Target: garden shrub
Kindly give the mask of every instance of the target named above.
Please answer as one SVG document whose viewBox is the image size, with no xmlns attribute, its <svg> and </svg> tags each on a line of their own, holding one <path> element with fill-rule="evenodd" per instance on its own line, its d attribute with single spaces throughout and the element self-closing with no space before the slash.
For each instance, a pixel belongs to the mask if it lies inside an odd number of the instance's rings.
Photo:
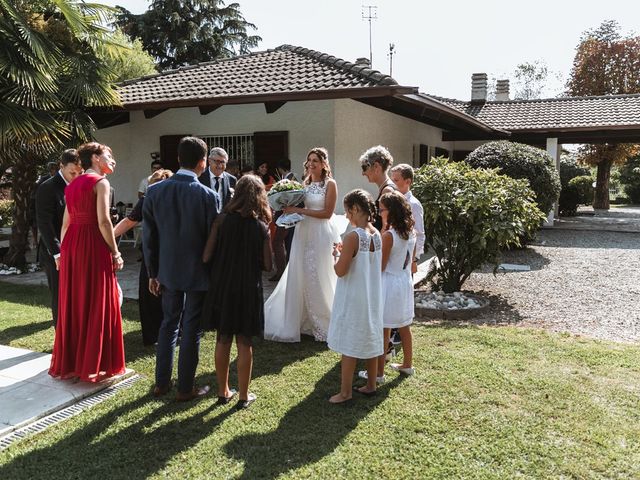
<svg viewBox="0 0 640 480">
<path fill-rule="evenodd" d="M 568 184 L 562 188 L 559 198 L 559 214 L 562 216 L 576 216 L 579 203 L 579 194 L 577 186 Z"/>
<path fill-rule="evenodd" d="M 0 227 L 8 227 L 12 225 L 14 204 L 13 200 L 0 200 Z"/>
<path fill-rule="evenodd" d="M 582 166 L 576 163 L 576 161 L 569 157 L 565 156 L 561 156 L 560 165 L 560 170 L 559 174 L 560 176 L 561 188 L 565 188 L 568 184 L 571 179 L 580 176 L 584 176 L 591 175 L 590 168 Z"/>
<path fill-rule="evenodd" d="M 578 195 L 578 205 L 590 205 L 593 203 L 594 193 L 594 186 L 593 188 L 594 179 L 590 176 L 580 176 L 572 178 L 567 185 L 575 188 Z"/>
<path fill-rule="evenodd" d="M 465 162 L 451 163 L 443 158 L 438 158 L 416 170 L 412 191 L 423 205 L 426 242 L 435 252 L 440 264 L 428 277 L 436 289 L 441 289 L 448 293 L 460 290 L 465 281 L 473 271 L 486 263 L 492 263 L 497 270 L 500 249 L 521 246 L 521 238 L 533 235 L 545 217 L 535 203 L 535 195 L 525 179 L 516 180 L 500 174 L 498 169 L 475 169 Z"/>
<path fill-rule="evenodd" d="M 625 194 L 631 204 L 640 204 L 640 156 L 635 156 L 637 157 L 630 158 L 624 165 L 620 167 L 620 182 L 624 187 Z"/>
<path fill-rule="evenodd" d="M 561 188 L 559 174 L 554 164 L 553 158 L 546 151 L 528 145 L 503 140 L 486 143 L 477 148 L 468 155 L 465 161 L 475 168 L 499 168 L 501 173 L 515 179 L 527 179 L 535 195 L 535 200 L 540 210 L 546 214 L 551 211 L 553 204 L 557 201 Z"/>
</svg>

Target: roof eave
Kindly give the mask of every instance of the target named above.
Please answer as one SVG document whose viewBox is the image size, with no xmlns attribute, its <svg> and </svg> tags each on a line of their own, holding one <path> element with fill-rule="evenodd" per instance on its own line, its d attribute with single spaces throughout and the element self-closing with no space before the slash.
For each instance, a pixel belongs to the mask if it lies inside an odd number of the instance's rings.
<svg viewBox="0 0 640 480">
<path fill-rule="evenodd" d="M 269 102 L 323 100 L 347 98 L 364 98 L 390 96 L 400 94 L 413 93 L 418 91 L 417 87 L 411 87 L 396 85 L 365 87 L 292 92 L 283 92 L 264 94 L 216 97 L 193 99 L 182 99 L 163 101 L 123 103 L 122 109 L 129 111 L 152 109 L 156 110 L 161 109 L 219 105 L 229 105 L 248 104 Z"/>
</svg>

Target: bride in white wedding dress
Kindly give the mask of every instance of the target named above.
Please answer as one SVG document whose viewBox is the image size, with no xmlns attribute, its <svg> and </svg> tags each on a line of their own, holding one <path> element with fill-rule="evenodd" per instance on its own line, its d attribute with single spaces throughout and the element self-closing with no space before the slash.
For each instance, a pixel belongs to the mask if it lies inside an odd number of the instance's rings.
<svg viewBox="0 0 640 480">
<path fill-rule="evenodd" d="M 290 252 L 289 262 L 277 286 L 265 304 L 265 318 L 264 335 L 266 339 L 284 342 L 299 342 L 301 334 L 313 335 L 317 341 L 326 341 L 337 277 L 334 271 L 333 244 L 340 241 L 339 228 L 332 219 L 337 197 L 337 186 L 331 175 L 327 150 L 321 147 L 310 149 L 305 163 L 304 198 L 304 208 L 290 207 L 284 209 L 285 213 L 299 213 L 305 217 L 296 225 Z"/>
</svg>

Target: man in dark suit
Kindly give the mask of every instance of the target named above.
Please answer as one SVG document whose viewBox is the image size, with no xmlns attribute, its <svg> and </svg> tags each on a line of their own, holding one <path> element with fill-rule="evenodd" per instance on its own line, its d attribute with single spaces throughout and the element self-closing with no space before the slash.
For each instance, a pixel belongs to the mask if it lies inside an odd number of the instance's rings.
<svg viewBox="0 0 640 480">
<path fill-rule="evenodd" d="M 78 155 L 75 149 L 68 149 L 63 152 L 60 159 L 60 167 L 58 172 L 38 186 L 35 199 L 35 211 L 37 228 L 40 234 L 40 240 L 38 246 L 38 254 L 39 260 L 45 271 L 52 298 L 51 305 L 54 329 L 57 323 L 58 303 L 58 264 L 60 252 L 60 237 L 65 205 L 64 193 L 66 186 L 82 173 L 82 169 Z"/>
<path fill-rule="evenodd" d="M 232 190 L 235 186 L 237 181 L 236 177 L 230 174 L 225 171 L 228 161 L 228 155 L 226 151 L 219 147 L 215 147 L 210 150 L 208 161 L 208 167 L 202 175 L 200 175 L 199 180 L 202 184 L 214 190 L 219 196 L 221 201 L 220 210 L 228 203 L 232 195 Z"/>
<path fill-rule="evenodd" d="M 207 393 L 208 387 L 197 389 L 194 382 L 198 361 L 201 330 L 200 321 L 204 297 L 208 287 L 209 274 L 202 260 L 203 250 L 213 222 L 219 210 L 219 196 L 214 192 L 197 181 L 198 177 L 206 168 L 207 146 L 202 140 L 194 137 L 184 137 L 178 145 L 178 160 L 181 168 L 171 178 L 148 187 L 143 207 L 143 250 L 149 276 L 149 290 L 155 295 L 162 295 L 163 320 L 160 327 L 157 346 L 154 396 L 165 395 L 172 387 L 171 377 L 174 352 L 177 341 L 180 320 L 182 316 L 182 331 L 178 364 L 178 401 L 187 401 Z"/>
</svg>

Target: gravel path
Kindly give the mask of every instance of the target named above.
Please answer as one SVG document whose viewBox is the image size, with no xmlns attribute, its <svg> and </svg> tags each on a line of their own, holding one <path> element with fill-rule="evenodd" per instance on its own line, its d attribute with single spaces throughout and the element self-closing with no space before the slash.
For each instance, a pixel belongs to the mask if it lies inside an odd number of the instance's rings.
<svg viewBox="0 0 640 480">
<path fill-rule="evenodd" d="M 528 264 L 532 269 L 528 272 L 498 273 L 496 277 L 488 270 L 472 274 L 463 289 L 489 297 L 493 306 L 488 312 L 473 322 L 483 324 L 512 324 L 540 327 L 603 339 L 627 342 L 640 342 L 640 233 L 554 230 L 541 230 L 535 243 L 525 250 L 504 252 L 503 263 Z"/>
</svg>

